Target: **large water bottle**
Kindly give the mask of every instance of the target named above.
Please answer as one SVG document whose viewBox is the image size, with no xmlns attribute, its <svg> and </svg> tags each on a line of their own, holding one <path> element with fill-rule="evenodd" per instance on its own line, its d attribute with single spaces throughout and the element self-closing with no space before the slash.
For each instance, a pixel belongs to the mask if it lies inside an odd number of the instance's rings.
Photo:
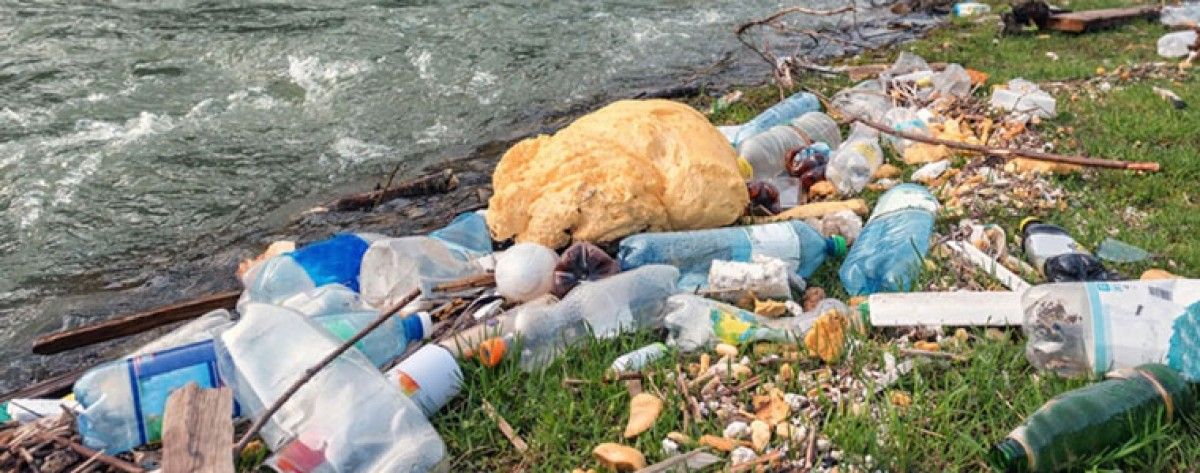
<svg viewBox="0 0 1200 473">
<path fill-rule="evenodd" d="M 432 334 L 432 323 L 429 312 L 419 312 L 406 317 L 392 317 L 380 327 L 372 331 L 355 344 L 355 348 L 369 359 L 376 367 L 381 367 L 402 354 L 410 342 L 421 340 Z M 323 315 L 312 317 L 316 323 L 342 341 L 348 340 L 379 317 L 379 311 L 354 311 Z"/>
<path fill-rule="evenodd" d="M 831 157 L 825 169 L 825 176 L 838 190 L 843 195 L 854 195 L 862 191 L 875 172 L 883 163 L 883 154 L 879 144 L 879 132 L 860 123 L 856 123 L 850 135 L 842 145 Z"/>
<path fill-rule="evenodd" d="M 163 417 L 167 398 L 175 390 L 194 382 L 203 388 L 219 387 L 220 383 L 212 339 L 191 344 L 105 363 L 86 372 L 74 385 L 73 392 L 82 409 L 77 418 L 77 425 L 85 446 L 112 454 L 123 452 L 161 439 Z"/>
<path fill-rule="evenodd" d="M 413 289 L 418 288 L 426 294 L 436 285 L 484 272 L 477 260 L 491 253 L 491 241 L 483 214 L 479 212 L 461 214 L 446 227 L 425 236 L 416 236 L 382 239 L 373 243 L 364 255 L 360 273 L 361 291 L 364 301 L 373 306 L 382 309 L 390 307 Z"/>
<path fill-rule="evenodd" d="M 868 221 L 851 249 L 839 271 L 840 279 L 850 295 L 867 295 L 877 292 L 892 292 L 909 290 L 919 272 L 923 259 L 929 250 L 929 241 L 939 203 L 925 186 L 914 184 L 901 184 L 886 192 L 878 201 Z"/>
<path fill-rule="evenodd" d="M 802 221 L 789 221 L 768 224 L 679 232 L 637 234 L 626 238 L 619 245 L 618 258 L 623 270 L 650 264 L 667 264 L 678 267 L 682 275 L 678 286 L 686 291 L 706 287 L 710 267 L 713 260 L 749 262 L 754 254 L 782 259 L 797 276 L 807 278 L 816 270 L 828 255 L 840 256 L 846 253 L 845 240 L 839 236 L 825 238 L 812 227 Z"/>
<path fill-rule="evenodd" d="M 757 116 L 740 127 L 731 142 L 735 147 L 739 147 L 740 143 L 773 127 L 786 124 L 807 112 L 819 111 L 821 107 L 819 100 L 815 95 L 805 92 L 799 92 L 764 111 Z"/>
<path fill-rule="evenodd" d="M 1062 376 L 1103 375 L 1111 370 L 1129 368 L 1145 363 L 1166 363 L 1199 381 L 1200 373 L 1196 366 L 1200 356 L 1196 338 L 1200 321 L 1199 308 L 1188 308 L 1200 299 L 1200 280 L 1169 279 L 1165 280 L 1042 284 L 1028 289 L 1022 297 L 1024 316 L 1023 330 L 1027 336 L 1026 355 L 1031 364 L 1038 368 L 1055 372 Z"/>
<path fill-rule="evenodd" d="M 599 338 L 612 338 L 626 331 L 659 327 L 667 298 L 676 291 L 675 281 L 679 278 L 679 271 L 674 267 L 663 265 L 649 265 L 593 282 L 583 282 L 557 304 L 520 312 L 513 323 L 514 331 L 522 336 L 521 367 L 528 370 L 547 365 L 568 345 L 590 333 Z"/>
<path fill-rule="evenodd" d="M 260 302 L 278 304 L 293 296 L 327 284 L 337 283 L 356 291 L 359 289 L 359 269 L 363 256 L 371 242 L 382 237 L 372 234 L 338 234 L 332 238 L 307 245 L 296 250 L 273 257 L 253 267 L 243 275 L 244 292 L 238 303 L 239 307 L 249 302 Z"/>
<path fill-rule="evenodd" d="M 346 352 L 314 375 L 272 416 L 260 433 L 268 448 L 277 453 L 270 462 L 280 471 L 327 472 L 377 471 L 413 472 L 431 470 L 444 455 L 445 446 L 418 406 L 388 381 L 369 360 L 355 350 Z M 310 368 L 342 344 L 304 315 L 281 307 L 249 303 L 241 320 L 217 339 L 217 359 L 224 379 L 233 390 L 239 404 L 252 417 L 258 417 Z"/>
</svg>

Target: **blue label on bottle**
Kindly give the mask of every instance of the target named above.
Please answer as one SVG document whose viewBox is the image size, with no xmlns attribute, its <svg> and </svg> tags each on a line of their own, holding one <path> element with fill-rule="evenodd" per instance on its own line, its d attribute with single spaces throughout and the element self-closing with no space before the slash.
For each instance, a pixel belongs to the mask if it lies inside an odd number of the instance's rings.
<svg viewBox="0 0 1200 473">
<path fill-rule="evenodd" d="M 289 254 L 305 271 L 316 287 L 332 283 L 342 284 L 354 291 L 359 292 L 358 274 L 360 270 L 362 258 L 369 246 L 366 241 L 354 234 L 338 234 L 332 238 L 305 246 Z"/>
<path fill-rule="evenodd" d="M 140 442 L 144 444 L 161 439 L 163 415 L 167 398 L 175 390 L 194 382 L 202 388 L 214 388 L 221 385 L 217 373 L 215 353 L 212 340 L 205 341 L 127 359 L 126 363 L 129 373 Z"/>
</svg>

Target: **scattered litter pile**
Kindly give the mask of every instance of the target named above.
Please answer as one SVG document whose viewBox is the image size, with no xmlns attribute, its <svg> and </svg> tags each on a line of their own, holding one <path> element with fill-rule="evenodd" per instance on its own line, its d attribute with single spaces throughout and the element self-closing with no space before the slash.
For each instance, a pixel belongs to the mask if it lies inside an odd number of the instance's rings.
<svg viewBox="0 0 1200 473">
<path fill-rule="evenodd" d="M 429 421 L 462 389 L 461 363 L 512 364 L 532 373 L 552 364 L 570 345 L 648 330 L 664 339 L 614 360 L 611 375 L 629 385 L 629 419 L 579 463 L 626 471 L 647 467 L 647 453 L 664 458 L 659 467 L 728 464 L 732 471 L 805 469 L 815 471 L 888 469 L 887 460 L 845 452 L 822 430 L 831 415 L 881 419 L 883 407 L 907 409 L 913 395 L 893 387 L 920 363 L 964 361 L 975 337 L 961 328 L 947 336 L 942 327 L 1023 327 L 1031 365 L 1069 377 L 1125 369 L 1127 378 L 1064 397 L 1063 403 L 1105 395 L 1120 400 L 1098 416 L 1115 426 L 1127 411 L 1143 415 L 1163 405 L 1192 408 L 1180 387 L 1200 379 L 1200 282 L 1167 275 L 1132 282 L 1104 265 L 1150 258 L 1147 252 L 1112 239 L 1093 255 L 1064 229 L 1049 223 L 1070 201 L 1053 176 L 1093 167 L 1154 172 L 1158 164 L 1055 154 L 1042 123 L 1056 116 L 1055 92 L 1019 79 L 995 85 L 985 100 L 988 74 L 951 64 L 935 67 L 906 52 L 871 78 L 822 101 L 811 93 L 799 92 L 741 126 L 716 128 L 687 105 L 661 100 L 615 102 L 553 135 L 524 140 L 505 153 L 493 177 L 495 192 L 486 210 L 467 212 L 428 235 L 398 237 L 350 232 L 301 245 L 282 241 L 240 266 L 241 296 L 205 300 L 225 308 L 184 304 L 171 309 L 194 319 L 123 358 L 87 370 L 66 399 L 10 399 L 4 406 L 0 468 L 13 471 L 186 471 L 181 465 L 210 464 L 222 472 L 262 464 L 279 471 L 428 471 L 445 462 L 445 446 Z M 1044 410 L 1001 442 L 988 461 L 1001 468 L 1059 469 L 1085 454 L 1135 435 L 1114 427 L 1103 440 L 1081 441 L 1061 432 L 1039 436 Z M 665 415 L 682 416 L 683 428 L 657 440 L 662 452 L 641 452 L 628 445 Z M 998 216 L 1030 216 L 1019 226 L 1021 260 L 1002 228 L 985 221 Z M 1113 348 L 1112 336 L 1095 326 L 1144 332 L 1143 346 Z M 530 447 L 486 400 L 482 406 L 518 452 Z M 840 288 L 809 286 L 815 271 L 837 263 Z M 952 283 L 925 277 L 931 257 L 951 260 Z M 933 233 L 938 218 L 967 218 L 943 236 Z M 643 386 L 649 370 L 665 370 L 666 386 Z M 1121 393 L 1166 385 L 1165 399 Z M 1071 456 L 1056 456 L 1064 443 L 1077 449 Z M 972 4 L 959 14 L 978 14 L 983 8 Z"/>
</svg>

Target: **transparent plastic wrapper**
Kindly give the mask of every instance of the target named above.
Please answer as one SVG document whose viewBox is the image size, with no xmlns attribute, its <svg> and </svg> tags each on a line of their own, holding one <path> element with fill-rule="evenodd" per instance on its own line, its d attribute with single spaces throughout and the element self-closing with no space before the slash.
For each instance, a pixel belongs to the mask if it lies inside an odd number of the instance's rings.
<svg viewBox="0 0 1200 473">
<path fill-rule="evenodd" d="M 912 181 L 927 184 L 932 182 L 943 175 L 950 167 L 950 160 L 942 160 L 925 164 L 916 171 L 910 177 Z"/>
<path fill-rule="evenodd" d="M 878 83 L 883 84 L 892 84 L 898 78 L 903 76 L 916 77 L 929 77 L 932 73 L 932 69 L 925 59 L 908 51 L 902 51 L 892 66 L 880 74 Z M 884 109 L 879 113 L 887 112 Z"/>
<path fill-rule="evenodd" d="M 784 173 L 786 160 L 789 153 L 808 145 L 809 141 L 789 125 L 780 125 L 747 139 L 741 143 L 738 149 L 740 155 L 751 165 L 753 172 L 753 177 L 757 179 L 765 179 L 778 176 Z"/>
<path fill-rule="evenodd" d="M 1054 118 L 1056 114 L 1056 98 L 1041 90 L 1035 83 L 1018 78 L 1008 81 L 1007 88 L 994 90 L 990 103 L 992 107 L 1022 115 L 1035 116 L 1043 118 Z"/>
<path fill-rule="evenodd" d="M 360 278 L 362 284 L 361 291 L 363 300 L 375 308 L 386 309 L 397 302 L 413 289 L 418 288 L 426 295 L 436 285 L 484 272 L 484 268 L 478 260 L 491 254 L 491 242 L 483 215 L 477 212 L 461 214 L 445 228 L 431 233 L 427 236 L 415 236 L 383 239 L 373 243 L 363 256 Z"/>
<path fill-rule="evenodd" d="M 280 305 L 294 310 L 310 317 L 354 311 L 359 311 L 371 309 L 361 299 L 358 293 L 341 284 L 334 283 L 325 285 L 314 289 L 297 294 L 283 301 Z"/>
<path fill-rule="evenodd" d="M 791 122 L 791 126 L 797 130 L 806 138 L 809 143 L 824 143 L 832 149 L 837 149 L 841 143 L 841 134 L 840 129 L 836 121 L 828 115 L 822 112 L 809 112 L 802 115 Z"/>
<path fill-rule="evenodd" d="M 611 338 L 628 331 L 661 326 L 661 318 L 667 297 L 676 292 L 675 282 L 679 277 L 679 271 L 674 267 L 663 265 L 648 265 L 597 281 L 580 284 L 556 304 L 519 312 L 514 320 L 514 330 L 523 337 L 521 360 L 522 369 L 531 370 L 545 366 L 558 356 L 566 346 L 590 334 L 598 338 Z"/>
<path fill-rule="evenodd" d="M 127 357 L 142 355 L 166 350 L 175 347 L 211 340 L 222 331 L 232 325 L 232 316 L 228 310 L 222 309 L 217 309 L 178 327 L 161 337 L 150 342 L 131 353 Z"/>
<path fill-rule="evenodd" d="M 829 310 L 833 305 L 820 306 L 815 310 L 798 317 L 788 317 L 773 319 L 764 318 L 734 306 L 692 294 L 677 294 L 668 299 L 664 323 L 668 330 L 667 344 L 686 352 L 706 349 L 719 343 L 740 344 L 763 340 L 782 342 L 794 342 L 801 339 L 815 323 L 821 309 Z"/>
<path fill-rule="evenodd" d="M 364 355 L 377 367 L 382 367 L 403 353 L 409 343 L 421 340 L 432 334 L 432 321 L 428 312 L 419 312 L 405 317 L 393 317 L 355 344 L 354 348 Z M 348 340 L 379 317 L 379 311 L 352 311 L 311 317 L 313 321 L 341 341 Z"/>
<path fill-rule="evenodd" d="M 327 284 L 340 284 L 355 291 L 359 290 L 359 271 L 363 256 L 370 244 L 383 237 L 373 234 L 338 234 L 331 238 L 306 245 L 295 250 L 271 258 L 250 268 L 241 278 L 245 289 L 238 303 L 239 307 L 249 302 L 260 302 L 278 304 L 297 294 L 303 293 Z"/>
<path fill-rule="evenodd" d="M 64 409 L 73 412 L 77 411 L 81 406 L 77 401 L 66 399 L 15 398 L 0 403 L 0 421 L 5 422 L 12 420 L 22 423 L 34 422 L 43 417 L 56 417 L 62 414 Z"/>
<path fill-rule="evenodd" d="M 847 244 L 852 246 L 857 239 L 861 232 L 863 227 L 863 218 L 851 210 L 843 210 L 817 218 L 806 219 L 805 222 L 815 228 L 825 237 L 832 237 L 838 234 L 845 239 Z"/>
<path fill-rule="evenodd" d="M 1166 280 L 1042 284 L 1027 290 L 1022 297 L 1024 316 L 1023 330 L 1027 337 L 1026 355 L 1033 366 L 1068 377 L 1091 376 L 1099 377 L 1114 369 L 1131 368 L 1143 363 L 1166 363 L 1181 371 L 1195 366 L 1200 357 L 1200 340 L 1194 337 L 1199 320 L 1189 307 L 1200 299 L 1200 281 L 1183 279 Z"/>
<path fill-rule="evenodd" d="M 902 184 L 893 188 L 880 197 L 870 217 L 855 243 L 850 249 L 839 271 L 839 277 L 848 293 L 852 295 L 867 295 L 881 291 L 892 292 L 909 290 L 920 271 L 923 259 L 928 252 L 930 238 L 939 204 L 926 187 L 915 184 Z"/>
<path fill-rule="evenodd" d="M 790 270 L 787 263 L 779 259 L 760 255 L 753 255 L 750 262 L 743 262 L 716 260 L 712 261 L 708 279 L 709 290 L 713 292 L 735 292 L 742 293 L 751 292 L 759 298 L 780 299 L 792 299 Z"/>
<path fill-rule="evenodd" d="M 618 258 L 623 270 L 650 264 L 667 264 L 677 267 L 683 276 L 679 281 L 680 288 L 686 291 L 706 287 L 711 261 L 718 260 L 749 262 L 754 254 L 768 256 L 784 260 L 796 275 L 802 278 L 810 276 L 829 254 L 839 256 L 845 253 L 845 241 L 840 238 L 826 238 L 804 222 L 798 220 L 766 224 L 671 233 L 646 233 L 625 238 L 619 245 Z"/>
<path fill-rule="evenodd" d="M 931 135 L 928 126 L 915 109 L 904 107 L 897 107 L 888 111 L 883 118 L 883 123 L 895 130 L 910 133 L 926 136 Z M 881 138 L 901 156 L 913 141 L 884 133 Z"/>
<path fill-rule="evenodd" d="M 879 144 L 879 132 L 860 123 L 856 123 L 853 127 L 850 135 L 845 142 L 831 157 L 825 171 L 826 178 L 838 189 L 839 193 L 845 196 L 857 195 L 870 181 L 874 173 L 883 163 L 883 154 Z"/>
<path fill-rule="evenodd" d="M 1157 42 L 1157 52 L 1160 56 L 1168 58 L 1179 58 L 1187 56 L 1190 52 L 1190 48 L 1196 43 L 1197 37 L 1197 32 L 1193 30 L 1182 31 L 1169 33 L 1161 37 Z"/>
<path fill-rule="evenodd" d="M 589 242 L 576 242 L 566 249 L 560 256 L 555 270 L 555 282 L 552 293 L 560 298 L 582 281 L 595 281 L 616 274 L 620 272 L 620 266 L 618 262 L 597 246 Z"/>
<path fill-rule="evenodd" d="M 1173 370 L 1160 364 L 1144 364 L 1111 379 L 1070 391 L 1055 397 L 1033 413 L 988 453 L 988 461 L 999 471 L 1050 472 L 1082 466 L 1081 460 L 1125 444 L 1145 433 L 1145 429 L 1160 426 L 1194 416 L 1196 403 L 1190 384 Z"/>
<path fill-rule="evenodd" d="M 1165 6 L 1161 8 L 1160 20 L 1161 24 L 1169 27 L 1180 28 L 1196 28 L 1200 23 L 1200 3 L 1188 3 L 1176 6 Z"/>
<path fill-rule="evenodd" d="M 387 380 L 367 358 L 352 349 L 319 371 L 272 416 L 260 433 L 268 448 L 276 453 L 269 461 L 279 471 L 357 472 L 366 471 L 418 472 L 431 470 L 444 456 L 445 446 L 418 406 Z M 292 384 L 342 343 L 299 313 L 280 307 L 250 303 L 240 322 L 219 336 L 217 349 L 220 369 L 243 409 L 252 417 L 260 416 Z"/>
<path fill-rule="evenodd" d="M 892 103 L 885 93 L 879 81 L 873 80 L 867 80 L 851 88 L 840 91 L 833 96 L 831 109 L 838 110 L 849 117 L 860 117 L 869 119 L 877 122 L 882 120 L 884 114 L 893 107 Z"/>
<path fill-rule="evenodd" d="M 559 257 L 553 250 L 535 243 L 518 243 L 497 256 L 495 272 L 496 287 L 499 294 L 509 300 L 520 302 L 531 300 L 548 293 L 553 289 L 555 278 L 555 270 Z"/>
<path fill-rule="evenodd" d="M 933 75 L 931 80 L 934 91 L 944 98 L 949 96 L 961 98 L 965 98 L 971 95 L 972 86 L 970 77 L 964 68 L 958 64 L 949 64 L 945 69 Z"/>
<path fill-rule="evenodd" d="M 748 139 L 779 125 L 784 125 L 808 112 L 818 111 L 822 108 L 820 102 L 815 95 L 805 92 L 798 92 L 764 111 L 740 127 L 732 142 L 734 146 L 740 149 L 740 145 Z"/>
</svg>

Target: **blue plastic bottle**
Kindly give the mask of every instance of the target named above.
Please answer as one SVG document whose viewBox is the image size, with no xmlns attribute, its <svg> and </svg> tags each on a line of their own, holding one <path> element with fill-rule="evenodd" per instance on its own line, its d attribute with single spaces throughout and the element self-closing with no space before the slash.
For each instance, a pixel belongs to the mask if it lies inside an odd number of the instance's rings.
<svg viewBox="0 0 1200 473">
<path fill-rule="evenodd" d="M 432 334 L 432 323 L 429 312 L 419 312 L 406 317 L 393 317 L 381 327 L 371 332 L 355 344 L 355 348 L 365 356 L 377 367 L 382 367 L 403 353 L 409 343 L 420 340 Z M 347 341 L 380 316 L 377 311 L 353 311 L 313 317 L 314 322 L 332 334 L 339 340 Z"/>
<path fill-rule="evenodd" d="M 243 278 L 245 290 L 239 306 L 247 302 L 262 302 L 278 304 L 290 297 L 330 283 L 341 284 L 354 291 L 359 291 L 359 271 L 362 258 L 372 241 L 380 237 L 368 234 L 338 234 L 331 238 L 313 243 L 284 254 L 276 256 L 252 268 Z"/>
<path fill-rule="evenodd" d="M 920 270 L 920 266 L 929 248 L 929 242 L 938 206 L 936 198 L 923 186 L 915 184 L 900 184 L 880 197 L 870 218 L 849 252 L 839 272 L 840 278 L 849 295 L 867 295 L 877 292 L 908 291 Z"/>
<path fill-rule="evenodd" d="M 842 256 L 846 251 L 845 239 L 840 236 L 826 238 L 806 223 L 799 220 L 758 225 L 680 232 L 638 234 L 626 238 L 619 244 L 618 257 L 622 270 L 653 264 L 668 264 L 677 267 L 682 275 L 677 287 L 688 291 L 707 286 L 708 272 L 713 260 L 749 262 L 752 255 L 757 254 L 779 258 L 790 264 L 798 276 L 807 278 L 819 267 L 827 255 Z"/>
<path fill-rule="evenodd" d="M 736 148 L 745 140 L 778 125 L 787 125 L 793 120 L 808 112 L 821 111 L 821 104 L 815 95 L 805 92 L 799 92 L 767 109 L 751 120 L 742 125 L 734 136 L 732 143 Z"/>
</svg>

